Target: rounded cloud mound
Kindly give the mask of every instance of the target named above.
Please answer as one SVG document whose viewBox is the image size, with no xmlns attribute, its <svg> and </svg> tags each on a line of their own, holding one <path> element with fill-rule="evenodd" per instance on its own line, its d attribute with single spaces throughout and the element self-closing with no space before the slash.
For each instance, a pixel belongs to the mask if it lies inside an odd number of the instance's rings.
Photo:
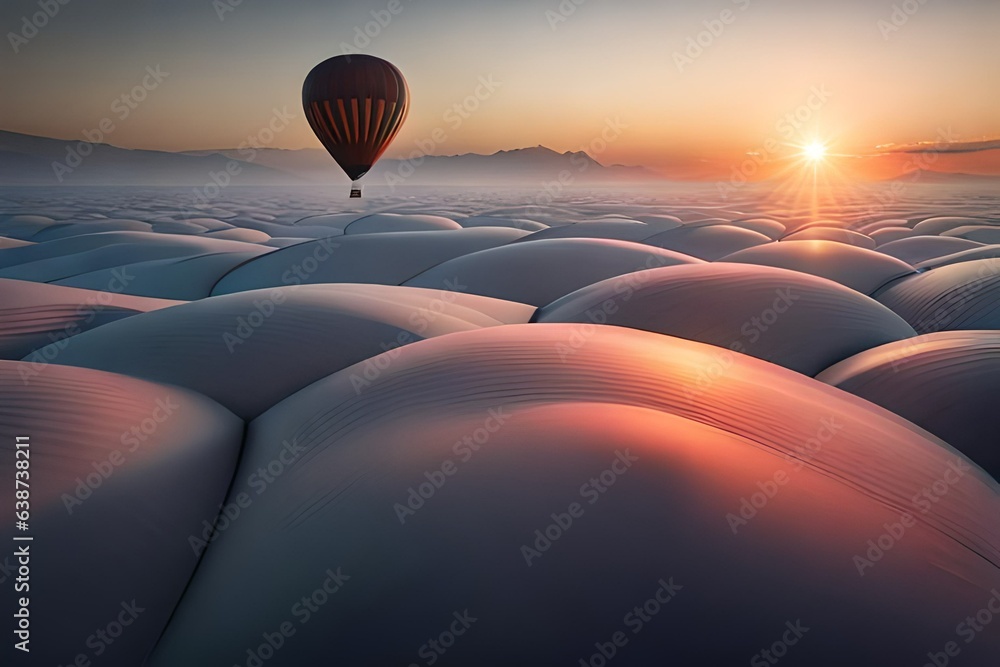
<svg viewBox="0 0 1000 667">
<path fill-rule="evenodd" d="M 907 277 L 877 295 L 877 299 L 902 317 L 920 334 L 948 330 L 1000 329 L 1000 310 L 996 306 L 1000 293 L 1000 258 L 967 261 L 940 267 L 923 273 Z"/>
<path fill-rule="evenodd" d="M 378 354 L 431 336 L 512 322 L 526 322 L 534 309 L 528 306 L 452 292 L 369 285 L 317 285 L 278 288 L 210 298 L 113 323 L 70 339 L 61 350 L 41 350 L 39 354 L 55 363 L 102 369 L 186 387 L 207 395 L 244 418 L 251 418 L 293 392 L 326 375 Z"/>
<path fill-rule="evenodd" d="M 163 234 L 172 234 L 199 235 L 211 230 L 212 226 L 203 225 L 190 218 L 185 220 L 168 220 L 154 221 L 152 224 L 152 231 Z"/>
<path fill-rule="evenodd" d="M 866 351 L 839 363 L 818 375 L 818 379 L 886 408 L 937 435 L 979 464 L 996 478 L 1000 480 L 1000 447 L 995 430 L 996 397 L 1000 395 L 1000 331 L 962 331 L 933 333 Z"/>
<path fill-rule="evenodd" d="M 655 269 L 591 285 L 540 309 L 534 318 L 539 322 L 573 322 L 583 326 L 604 323 L 681 337 L 710 344 L 763 359 L 811 376 L 849 356 L 879 345 L 913 336 L 915 331 L 891 311 L 870 298 L 833 282 L 792 271 L 768 267 L 727 264 L 711 264 Z"/>
<path fill-rule="evenodd" d="M 524 218 L 510 217 L 501 217 L 481 215 L 462 218 L 457 220 L 461 226 L 465 228 L 484 227 L 506 227 L 519 229 L 531 232 L 542 230 L 549 227 L 543 223 Z"/>
<path fill-rule="evenodd" d="M 59 224 L 52 217 L 40 215 L 26 214 L 18 214 L 12 215 L 0 214 L 0 235 L 11 238 L 23 240 L 29 240 L 36 234 L 48 228 Z"/>
<path fill-rule="evenodd" d="M 264 246 L 244 252 L 215 253 L 178 258 L 157 259 L 77 274 L 57 281 L 56 284 L 95 290 L 107 290 L 112 285 L 123 293 L 141 296 L 187 300 L 196 300 L 209 296 L 220 278 L 239 265 L 272 251 Z"/>
<path fill-rule="evenodd" d="M 208 232 L 204 235 L 212 238 L 239 241 L 250 243 L 265 243 L 271 240 L 270 236 L 262 231 L 250 229 L 232 229 L 224 229 Z"/>
<path fill-rule="evenodd" d="M 774 240 L 781 238 L 786 233 L 786 229 L 785 225 L 777 221 L 767 218 L 754 218 L 745 220 L 736 220 L 730 223 L 733 226 L 751 230 L 765 235 Z"/>
<path fill-rule="evenodd" d="M 445 289 L 451 284 L 466 292 L 540 306 L 585 286 L 608 278 L 654 267 L 701 263 L 698 259 L 678 253 L 641 244 L 607 239 L 552 239 L 511 244 L 462 256 L 436 266 L 406 282 L 410 286 Z"/>
<path fill-rule="evenodd" d="M 190 547 L 189 536 L 201 534 L 205 520 L 211 525 L 229 487 L 240 452 L 244 423 L 217 404 L 186 390 L 87 369 L 0 360 L 0 430 L 4 448 L 0 472 L 12 487 L 15 476 L 15 436 L 30 437 L 30 535 L 37 537 L 30 545 L 30 620 L 33 628 L 44 628 L 44 641 L 31 641 L 31 664 L 66 664 L 78 654 L 102 647 L 101 662 L 120 665 L 140 665 L 154 646 L 195 569 L 199 557 Z M 120 617 L 130 624 L 120 641 L 102 642 L 93 634 Z M 12 541 L 13 516 L 0 533 L 6 544 L 23 545 Z"/>
<path fill-rule="evenodd" d="M 885 229 L 907 229 L 912 231 L 909 220 L 904 218 L 889 218 L 861 224 L 856 223 L 852 226 L 858 231 L 873 238 L 878 231 Z"/>
<path fill-rule="evenodd" d="M 725 257 L 719 261 L 768 266 L 793 270 L 829 279 L 865 294 L 870 294 L 892 280 L 914 272 L 913 267 L 901 261 L 861 247 L 830 241 L 789 241 L 758 246 L 741 251 Z"/>
<path fill-rule="evenodd" d="M 717 224 L 711 223 L 700 225 L 698 223 L 662 232 L 645 239 L 643 243 L 676 251 L 709 261 L 713 261 L 743 249 L 772 242 L 770 238 L 762 233 L 725 224 Z"/>
<path fill-rule="evenodd" d="M 925 261 L 916 265 L 918 269 L 925 270 L 973 260 L 1000 258 L 1000 244 L 973 248 L 931 259 Z"/>
<path fill-rule="evenodd" d="M 436 231 L 462 229 L 460 225 L 454 221 L 441 216 L 423 215 L 406 215 L 386 213 L 363 216 L 349 223 L 344 229 L 344 233 L 349 235 L 356 234 L 420 231 Z"/>
<path fill-rule="evenodd" d="M 942 234 L 942 236 L 965 238 L 976 242 L 990 244 L 1000 244 L 1000 226 L 994 225 L 970 225 L 956 228 Z"/>
<path fill-rule="evenodd" d="M 628 220 L 613 221 L 608 220 L 589 222 L 582 222 L 544 229 L 533 233 L 519 240 L 519 242 L 532 242 L 540 240 L 572 238 L 590 238 L 611 239 L 638 242 L 674 225 L 670 223 L 652 225 L 636 221 Z"/>
<path fill-rule="evenodd" d="M 29 241 L 25 241 L 17 239 L 0 236 L 0 250 L 11 248 L 22 247 L 34 244 Z"/>
<path fill-rule="evenodd" d="M 913 229 L 906 227 L 886 227 L 872 231 L 867 235 L 876 242 L 877 247 L 893 241 L 911 237 L 916 235 Z"/>
<path fill-rule="evenodd" d="M 850 230 L 840 228 L 817 226 L 798 231 L 783 238 L 782 241 L 830 241 L 873 250 L 876 246 L 876 242 L 871 238 L 863 234 Z"/>
<path fill-rule="evenodd" d="M 204 217 L 190 217 L 182 219 L 184 222 L 196 225 L 206 230 L 206 233 L 212 233 L 236 229 L 233 224 L 221 220 L 216 218 Z"/>
<path fill-rule="evenodd" d="M 194 257 L 209 254 L 236 253 L 259 253 L 269 250 L 258 245 L 197 235 L 171 234 L 126 231 L 89 234 L 7 249 L 0 253 L 0 277 L 45 282 L 53 282 L 104 269 L 114 269 L 141 262 L 161 259 Z"/>
<path fill-rule="evenodd" d="M 212 292 L 217 295 L 264 288 L 298 284 L 339 283 L 374 283 L 386 285 L 397 285 L 433 266 L 459 256 L 506 244 L 526 234 L 523 230 L 496 228 L 476 228 L 432 232 L 392 232 L 334 237 L 305 242 L 277 250 L 240 266 L 222 278 Z"/>
<path fill-rule="evenodd" d="M 965 239 L 948 237 L 928 236 L 917 236 L 884 243 L 878 247 L 878 251 L 913 265 L 935 258 L 982 246 L 982 244 Z"/>
<path fill-rule="evenodd" d="M 153 666 L 239 664 L 287 620 L 296 634 L 279 649 L 283 664 L 318 664 L 334 653 L 345 664 L 411 664 L 431 638 L 453 631 L 452 661 L 472 665 L 555 664 L 584 663 L 620 630 L 627 638 L 628 664 L 741 664 L 786 631 L 785 620 L 813 629 L 795 649 L 801 663 L 823 667 L 884 658 L 919 665 L 929 647 L 953 639 L 954 623 L 984 605 L 1000 582 L 1000 493 L 990 478 L 973 467 L 915 522 L 911 499 L 964 459 L 922 430 L 858 398 L 742 355 L 707 385 L 699 382 L 718 362 L 718 349 L 688 341 L 612 327 L 595 329 L 569 364 L 561 351 L 580 333 L 574 325 L 528 325 L 471 332 L 427 341 L 403 349 L 388 373 L 358 394 L 348 368 L 294 395 L 253 422 L 231 498 L 247 492 L 248 474 L 280 455 L 283 441 L 303 449 L 301 456 L 211 546 L 149 663 Z M 986 632 L 962 651 L 971 664 L 987 664 L 1000 650 L 1000 637 Z M 892 539 L 891 554 L 883 563 L 868 559 L 869 544 Z M 316 592 L 323 605 L 308 615 L 292 606 Z"/>
<path fill-rule="evenodd" d="M 687 213 L 683 216 L 687 219 L 683 224 L 683 226 L 690 229 L 703 226 L 708 226 L 731 225 L 730 218 L 714 217 L 707 217 L 705 211 L 692 211 Z"/>
<path fill-rule="evenodd" d="M 116 231 L 133 231 L 148 232 L 153 230 L 150 223 L 134 220 L 121 220 L 101 219 L 103 220 L 76 221 L 53 224 L 40 230 L 31 237 L 33 242 L 42 242 L 89 234 Z"/>
<path fill-rule="evenodd" d="M 342 235 L 343 231 L 342 227 L 331 224 L 327 225 L 321 219 L 315 224 L 305 224 L 313 222 L 314 218 L 307 218 L 303 221 L 295 224 L 281 224 L 269 220 L 245 219 L 240 221 L 241 229 L 247 229 L 267 234 L 273 238 L 291 237 L 301 239 L 319 239 Z M 352 215 L 341 224 L 345 225 L 356 216 Z"/>
<path fill-rule="evenodd" d="M 0 303 L 0 359 L 20 359 L 37 349 L 114 321 L 137 314 L 176 305 L 182 302 L 122 295 L 111 292 L 78 289 L 41 283 L 0 279 L 0 294 L 4 295 Z"/>
<path fill-rule="evenodd" d="M 331 213 L 311 215 L 288 221 L 296 228 L 304 227 L 315 228 L 324 228 L 341 232 L 350 224 L 363 216 L 356 213 L 347 212 L 343 213 Z"/>
<path fill-rule="evenodd" d="M 922 235 L 931 236 L 943 235 L 947 232 L 960 227 L 982 224 L 983 219 L 957 216 L 940 216 L 926 219 L 915 224 L 913 228 L 915 232 Z"/>
<path fill-rule="evenodd" d="M 633 216 L 635 220 L 640 221 L 662 230 L 670 229 L 679 227 L 684 224 L 681 218 L 667 214 L 638 214 Z"/>
</svg>

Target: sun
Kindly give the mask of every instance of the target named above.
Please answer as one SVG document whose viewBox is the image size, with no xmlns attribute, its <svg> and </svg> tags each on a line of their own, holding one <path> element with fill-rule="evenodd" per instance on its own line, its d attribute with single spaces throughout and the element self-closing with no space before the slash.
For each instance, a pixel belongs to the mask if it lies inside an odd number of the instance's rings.
<svg viewBox="0 0 1000 667">
<path fill-rule="evenodd" d="M 806 159 L 813 162 L 820 162 L 826 157 L 827 149 L 825 145 L 818 141 L 813 141 L 813 142 L 803 147 L 803 154 Z"/>
</svg>

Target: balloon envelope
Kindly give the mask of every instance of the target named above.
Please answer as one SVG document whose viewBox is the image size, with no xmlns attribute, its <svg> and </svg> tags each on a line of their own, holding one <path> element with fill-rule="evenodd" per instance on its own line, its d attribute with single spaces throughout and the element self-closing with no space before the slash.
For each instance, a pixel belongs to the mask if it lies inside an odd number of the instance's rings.
<svg viewBox="0 0 1000 667">
<path fill-rule="evenodd" d="M 310 71 L 303 85 L 303 105 L 306 117 L 314 132 L 331 155 L 353 181 L 360 179 L 382 155 L 401 127 L 409 109 L 409 90 L 401 73 L 394 65 L 376 57 L 364 55 L 342 55 L 325 60 Z"/>
</svg>

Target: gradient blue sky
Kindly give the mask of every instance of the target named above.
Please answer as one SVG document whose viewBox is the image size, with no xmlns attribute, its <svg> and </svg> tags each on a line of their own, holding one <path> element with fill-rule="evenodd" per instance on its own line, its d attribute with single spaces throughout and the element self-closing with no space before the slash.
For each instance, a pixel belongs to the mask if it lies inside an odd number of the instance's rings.
<svg viewBox="0 0 1000 667">
<path fill-rule="evenodd" d="M 438 126 L 447 129 L 448 141 L 433 148 L 436 153 L 484 152 L 541 144 L 560 150 L 592 149 L 610 118 L 624 128 L 598 157 L 604 162 L 644 163 L 670 171 L 729 163 L 773 138 L 790 144 L 818 137 L 845 154 L 873 150 L 876 145 L 932 141 L 943 127 L 964 142 L 997 137 L 1000 106 L 1000 2 L 981 0 L 928 0 L 891 33 L 885 28 L 900 0 L 718 0 L 683 2 L 586 0 L 558 24 L 559 0 L 399 0 L 401 9 L 364 50 L 397 63 L 410 83 L 413 101 L 411 117 L 389 155 L 407 154 Z M 233 147 L 268 124 L 274 108 L 292 110 L 298 117 L 273 141 L 276 148 L 318 147 L 300 111 L 301 80 L 314 64 L 339 52 L 390 0 L 356 2 L 243 0 L 219 17 L 220 0 L 71 0 L 15 53 L 8 34 L 21 32 L 24 17 L 39 11 L 37 0 L 3 0 L 0 23 L 7 37 L 0 51 L 0 128 L 72 139 L 109 116 L 116 120 L 109 144 L 171 150 Z M 112 112 L 113 101 L 142 81 L 146 67 L 159 65 L 169 76 L 122 121 Z M 694 60 L 678 67 L 676 56 L 726 10 L 733 18 Z M 448 109 L 476 91 L 480 77 L 492 77 L 500 86 L 458 125 Z M 789 138 L 783 117 L 798 112 L 803 119 Z M 817 103 L 816 88 L 830 93 Z"/>
</svg>

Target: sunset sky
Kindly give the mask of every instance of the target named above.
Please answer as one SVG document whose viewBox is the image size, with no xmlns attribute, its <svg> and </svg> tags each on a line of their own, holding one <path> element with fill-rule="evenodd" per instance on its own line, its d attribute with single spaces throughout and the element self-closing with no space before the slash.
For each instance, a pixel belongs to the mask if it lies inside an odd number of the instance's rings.
<svg viewBox="0 0 1000 667">
<path fill-rule="evenodd" d="M 506 0 L 378 0 L 346 3 L 315 0 L 135 0 L 69 1 L 34 35 L 23 19 L 40 11 L 37 0 L 5 0 L 0 12 L 6 43 L 0 50 L 0 128 L 60 138 L 78 138 L 110 117 L 116 126 L 104 141 L 122 147 L 179 150 L 235 147 L 269 123 L 275 108 L 291 110 L 297 117 L 271 144 L 279 148 L 319 147 L 301 113 L 301 81 L 315 63 L 348 49 L 384 57 L 399 66 L 412 88 L 412 114 L 387 157 L 407 156 L 439 126 L 448 140 L 430 147 L 435 154 L 494 151 L 542 144 L 557 150 L 586 150 L 603 163 L 645 164 L 677 178 L 719 178 L 756 154 L 773 166 L 800 150 L 789 145 L 821 141 L 846 172 L 867 176 L 889 176 L 934 148 L 932 169 L 1000 174 L 1000 40 L 1000 1 L 986 0 L 850 0 L 815 2 L 800 0 L 718 0 L 678 2 L 627 0 Z M 168 73 L 123 120 L 117 99 L 142 83 L 148 66 Z M 947 137 L 947 154 L 939 154 L 941 137 Z"/>
</svg>

